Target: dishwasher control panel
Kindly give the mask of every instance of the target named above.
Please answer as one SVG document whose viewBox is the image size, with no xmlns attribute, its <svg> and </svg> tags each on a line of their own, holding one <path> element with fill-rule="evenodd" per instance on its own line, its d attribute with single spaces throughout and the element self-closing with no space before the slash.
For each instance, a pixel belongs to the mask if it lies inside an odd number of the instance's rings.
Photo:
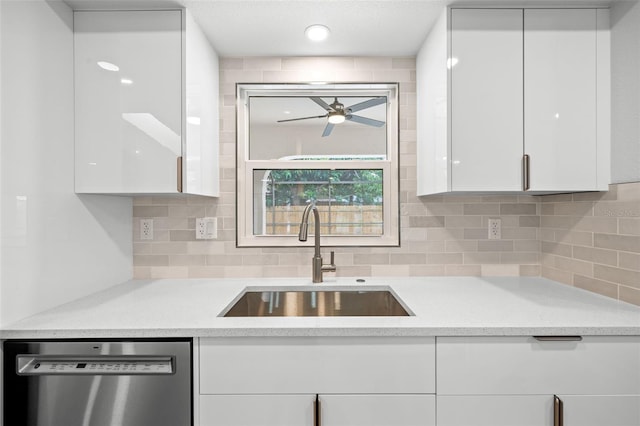
<svg viewBox="0 0 640 426">
<path fill-rule="evenodd" d="M 89 357 L 81 358 L 59 357 L 40 357 L 17 355 L 17 375 L 80 375 L 84 374 L 95 375 L 162 375 L 174 373 L 172 357 Z"/>
</svg>

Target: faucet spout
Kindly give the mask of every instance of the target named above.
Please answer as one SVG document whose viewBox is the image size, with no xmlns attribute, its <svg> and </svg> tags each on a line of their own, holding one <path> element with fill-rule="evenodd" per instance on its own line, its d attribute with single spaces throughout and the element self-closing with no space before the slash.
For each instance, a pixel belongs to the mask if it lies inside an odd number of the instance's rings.
<svg viewBox="0 0 640 426">
<path fill-rule="evenodd" d="M 310 212 L 313 208 L 317 210 L 315 203 L 311 202 L 305 208 L 302 215 L 301 221 L 298 238 L 302 242 L 307 241 L 308 231 L 308 220 Z"/>
<path fill-rule="evenodd" d="M 299 240 L 303 242 L 307 240 L 308 234 L 308 221 L 310 212 L 313 211 L 314 217 L 314 256 L 312 259 L 312 280 L 315 284 L 323 281 L 323 272 L 336 272 L 336 267 L 334 263 L 334 253 L 331 251 L 331 263 L 327 265 L 323 265 L 323 260 L 321 256 L 320 233 L 320 219 L 318 210 L 314 202 L 310 202 L 305 208 L 303 212 L 298 236 Z"/>
</svg>

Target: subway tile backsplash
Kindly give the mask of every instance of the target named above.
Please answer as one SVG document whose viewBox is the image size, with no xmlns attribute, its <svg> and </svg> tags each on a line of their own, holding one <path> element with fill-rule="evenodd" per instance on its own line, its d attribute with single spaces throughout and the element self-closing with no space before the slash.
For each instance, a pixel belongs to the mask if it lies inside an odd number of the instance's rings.
<svg viewBox="0 0 640 426">
<path fill-rule="evenodd" d="M 545 196 L 541 197 L 541 226 L 540 230 L 542 275 L 551 279 L 632 303 L 640 305 L 640 182 L 612 185 L 607 193 L 585 193 Z"/>
<path fill-rule="evenodd" d="M 388 248 L 336 248 L 337 275 L 350 277 L 383 276 L 469 275 L 482 276 L 543 276 L 640 305 L 640 198 L 640 184 L 614 185 L 609 193 L 542 196 L 510 195 L 440 195 L 416 197 L 416 161 L 415 58 L 374 58 L 342 57 L 338 58 L 230 58 L 221 60 L 221 133 L 220 160 L 221 196 L 216 199 L 191 196 L 169 197 L 135 197 L 134 202 L 134 278 L 271 277 L 310 277 L 313 248 L 236 248 L 235 240 L 235 83 L 240 82 L 289 82 L 318 81 L 361 82 L 392 81 L 400 83 L 400 196 L 401 246 Z M 218 217 L 218 239 L 209 241 L 195 239 L 195 218 L 206 216 Z M 140 218 L 154 218 L 154 241 L 139 240 Z M 488 240 L 488 218 L 501 218 L 501 240 Z"/>
<path fill-rule="evenodd" d="M 495 197 L 434 196 L 418 198 L 412 196 L 410 202 L 401 203 L 401 247 L 379 248 L 335 248 L 339 276 L 399 275 L 540 275 L 540 245 L 538 237 L 538 221 L 531 219 L 532 211 L 536 216 L 540 203 L 536 198 L 525 196 L 503 197 L 504 202 L 496 202 Z M 298 276 L 304 277 L 310 275 L 312 248 L 235 248 L 235 210 L 224 208 L 225 196 L 218 199 L 193 197 L 175 197 L 170 205 L 161 205 L 166 199 L 151 197 L 137 197 L 134 201 L 134 261 L 136 278 L 187 277 Z M 216 216 L 219 221 L 218 240 L 204 241 L 195 239 L 195 217 Z M 139 240 L 139 218 L 154 218 L 154 241 Z M 488 218 L 502 218 L 502 240 L 488 240 Z M 236 196 L 230 194 L 227 201 L 233 205 Z M 142 215 L 138 212 L 156 212 L 157 216 Z M 513 209 L 518 205 L 526 206 L 522 209 Z"/>
</svg>

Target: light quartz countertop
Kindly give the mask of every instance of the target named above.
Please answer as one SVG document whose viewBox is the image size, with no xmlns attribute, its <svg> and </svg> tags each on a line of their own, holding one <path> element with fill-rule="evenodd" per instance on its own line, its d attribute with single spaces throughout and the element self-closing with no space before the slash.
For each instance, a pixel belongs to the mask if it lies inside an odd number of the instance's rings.
<svg viewBox="0 0 640 426">
<path fill-rule="evenodd" d="M 92 295 L 66 304 L 6 326 L 0 330 L 0 338 L 95 338 L 255 336 L 482 336 L 547 335 L 640 335 L 640 307 L 621 302 L 542 278 L 522 277 L 390 277 L 386 278 L 366 278 L 366 283 L 358 283 L 355 278 L 330 279 L 318 285 L 302 278 L 268 279 L 174 279 L 129 281 Z M 327 317 L 225 318 L 219 316 L 246 287 L 275 287 L 302 286 L 317 290 L 348 287 L 388 286 L 414 315 L 407 317 Z"/>
</svg>

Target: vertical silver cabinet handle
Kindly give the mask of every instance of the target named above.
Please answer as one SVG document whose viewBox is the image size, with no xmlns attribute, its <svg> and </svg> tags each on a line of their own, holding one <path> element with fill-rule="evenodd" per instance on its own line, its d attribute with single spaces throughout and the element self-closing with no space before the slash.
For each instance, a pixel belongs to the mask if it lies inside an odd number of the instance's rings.
<svg viewBox="0 0 640 426">
<path fill-rule="evenodd" d="M 554 426 L 563 426 L 563 403 L 561 399 L 556 395 L 554 395 Z"/>
<path fill-rule="evenodd" d="M 316 426 L 321 426 L 321 417 L 320 419 L 321 406 L 318 393 L 317 395 L 316 393 L 315 399 L 313 403 L 313 425 Z"/>
<path fill-rule="evenodd" d="M 178 158 L 177 156 L 177 192 L 183 192 L 182 170 L 182 161 L 183 157 L 179 156 Z"/>
<path fill-rule="evenodd" d="M 523 162 L 523 190 L 526 191 L 530 189 L 530 157 L 528 154 L 524 154 L 522 162 Z"/>
</svg>

